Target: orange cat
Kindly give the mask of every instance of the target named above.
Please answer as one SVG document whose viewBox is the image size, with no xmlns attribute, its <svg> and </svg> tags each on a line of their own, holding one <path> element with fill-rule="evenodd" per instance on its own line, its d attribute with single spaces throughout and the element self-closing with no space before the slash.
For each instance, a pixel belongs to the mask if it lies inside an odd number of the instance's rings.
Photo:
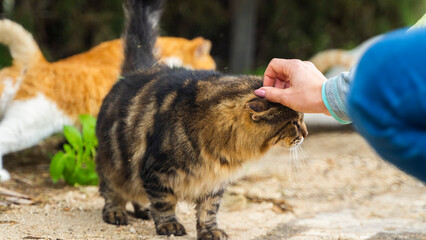
<svg viewBox="0 0 426 240">
<path fill-rule="evenodd" d="M 54 133 L 62 131 L 63 126 L 77 123 L 79 114 L 87 114 L 97 115 L 103 99 L 118 78 L 123 57 L 122 43 L 120 39 L 102 43 L 88 51 L 53 63 L 47 62 L 38 47 L 31 34 L 14 22 L 7 20 L 0 20 L 0 43 L 9 46 L 14 62 L 13 66 L 5 68 L 0 71 L 0 133 L 0 181 L 10 180 L 10 175 L 2 166 L 2 156 L 8 153 L 28 148 Z M 215 69 L 215 63 L 210 54 L 211 42 L 200 37 L 190 40 L 181 38 L 163 37 L 157 41 L 155 53 L 163 61 L 170 65 L 196 69 Z"/>
</svg>

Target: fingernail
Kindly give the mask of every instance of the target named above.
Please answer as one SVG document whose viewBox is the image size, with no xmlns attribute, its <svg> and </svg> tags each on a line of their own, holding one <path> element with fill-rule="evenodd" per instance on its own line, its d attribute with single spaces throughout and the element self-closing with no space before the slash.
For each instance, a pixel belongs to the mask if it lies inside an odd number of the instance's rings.
<svg viewBox="0 0 426 240">
<path fill-rule="evenodd" d="M 266 91 L 262 89 L 258 89 L 254 91 L 254 94 L 258 96 L 259 97 L 260 97 L 264 98 L 266 94 Z"/>
</svg>

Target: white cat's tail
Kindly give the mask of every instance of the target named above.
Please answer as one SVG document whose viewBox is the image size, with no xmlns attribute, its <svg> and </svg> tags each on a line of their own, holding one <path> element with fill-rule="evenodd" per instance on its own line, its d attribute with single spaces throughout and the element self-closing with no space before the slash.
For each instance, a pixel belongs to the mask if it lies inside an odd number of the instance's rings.
<svg viewBox="0 0 426 240">
<path fill-rule="evenodd" d="M 24 66 L 28 66 L 35 62 L 44 58 L 37 44 L 31 34 L 27 31 L 20 25 L 10 20 L 4 19 L 0 21 L 0 43 L 1 43 L 9 47 L 11 55 L 15 64 L 21 64 Z"/>
</svg>

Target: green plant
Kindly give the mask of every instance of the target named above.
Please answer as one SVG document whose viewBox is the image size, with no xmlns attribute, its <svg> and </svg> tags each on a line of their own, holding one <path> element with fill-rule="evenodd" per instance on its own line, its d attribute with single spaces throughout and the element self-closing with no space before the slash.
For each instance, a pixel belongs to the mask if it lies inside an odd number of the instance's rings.
<svg viewBox="0 0 426 240">
<path fill-rule="evenodd" d="M 89 115 L 80 115 L 79 117 L 82 127 L 82 132 L 72 126 L 64 126 L 63 132 L 68 143 L 64 144 L 63 149 L 54 155 L 50 164 L 50 174 L 53 181 L 55 183 L 60 179 L 64 180 L 68 183 L 75 186 L 78 185 L 98 185 L 98 177 L 95 169 L 96 167 L 94 158 L 96 154 L 96 148 L 98 143 L 95 132 L 96 119 Z"/>
</svg>

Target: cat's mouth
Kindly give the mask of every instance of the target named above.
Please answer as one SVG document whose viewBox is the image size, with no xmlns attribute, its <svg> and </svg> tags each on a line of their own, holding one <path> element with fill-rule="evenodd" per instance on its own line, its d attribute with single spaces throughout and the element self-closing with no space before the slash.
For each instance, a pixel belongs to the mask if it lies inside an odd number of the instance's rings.
<svg viewBox="0 0 426 240">
<path fill-rule="evenodd" d="M 300 137 L 296 139 L 295 139 L 293 143 L 293 146 L 291 147 L 296 147 L 303 143 L 304 139 L 304 137 Z"/>
<path fill-rule="evenodd" d="M 282 147 L 286 148 L 287 149 L 291 149 L 296 148 L 302 144 L 304 140 L 304 138 L 303 136 L 299 136 L 299 137 L 292 139 L 294 140 L 288 141 L 280 141 L 279 145 Z"/>
</svg>

